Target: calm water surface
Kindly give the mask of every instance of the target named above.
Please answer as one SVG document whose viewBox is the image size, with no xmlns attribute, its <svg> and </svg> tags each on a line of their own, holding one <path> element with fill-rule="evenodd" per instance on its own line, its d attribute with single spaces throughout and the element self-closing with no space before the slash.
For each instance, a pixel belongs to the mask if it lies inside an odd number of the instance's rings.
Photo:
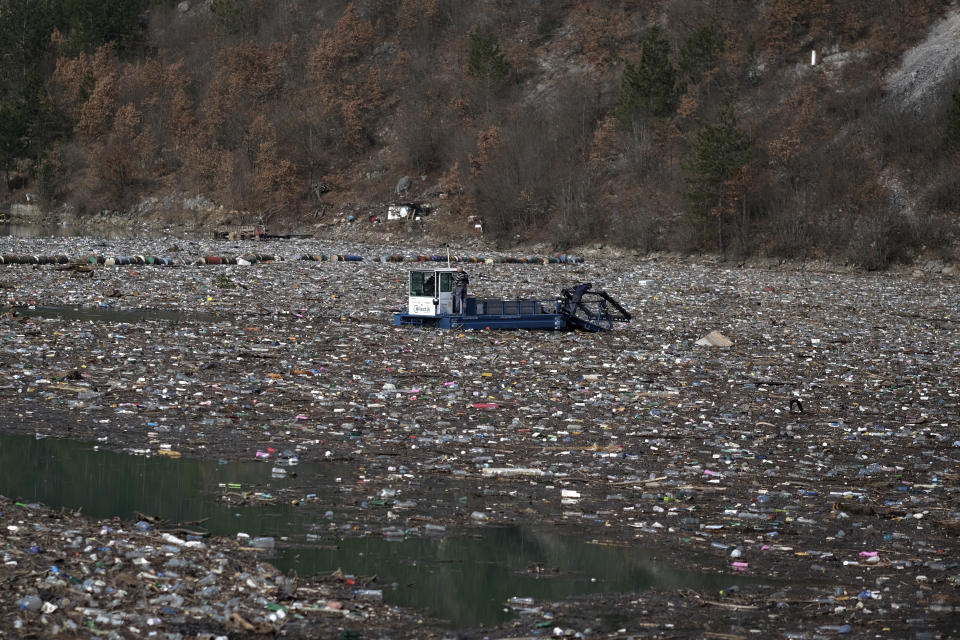
<svg viewBox="0 0 960 640">
<path fill-rule="evenodd" d="M 341 536 L 330 532 L 330 524 L 349 525 L 343 515 L 295 506 L 287 498 L 263 507 L 236 507 L 225 504 L 217 498 L 227 490 L 309 496 L 319 504 L 342 504 L 340 478 L 353 478 L 357 470 L 340 464 L 303 464 L 295 466 L 296 476 L 274 477 L 272 462 L 234 462 L 138 456 L 98 451 L 94 444 L 50 438 L 0 435 L 0 494 L 25 502 L 40 502 L 53 507 L 81 508 L 89 517 L 134 519 L 145 513 L 172 522 L 203 521 L 202 526 L 215 535 L 232 536 L 241 531 L 254 536 L 275 536 L 279 542 L 279 555 L 271 560 L 278 568 L 301 575 L 326 574 L 339 568 L 349 575 L 375 576 L 387 602 L 424 609 L 456 625 L 494 624 L 512 616 L 505 606 L 511 597 L 533 598 L 537 603 L 578 594 L 686 587 L 720 590 L 754 577 L 705 575 L 656 563 L 651 549 L 603 545 L 541 529 L 522 527 L 484 527 L 437 536 L 423 535 L 389 539 L 381 535 L 361 537 Z M 534 565 L 543 566 L 550 577 L 536 577 L 527 570 Z"/>
</svg>

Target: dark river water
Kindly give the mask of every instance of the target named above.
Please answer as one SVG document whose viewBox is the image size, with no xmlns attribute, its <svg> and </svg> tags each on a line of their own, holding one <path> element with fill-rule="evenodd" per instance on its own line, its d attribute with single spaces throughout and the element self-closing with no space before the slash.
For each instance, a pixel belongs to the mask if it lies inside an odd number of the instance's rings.
<svg viewBox="0 0 960 640">
<path fill-rule="evenodd" d="M 233 536 L 242 531 L 252 536 L 271 536 L 277 541 L 278 555 L 270 561 L 282 570 L 303 575 L 330 573 L 339 568 L 346 574 L 378 577 L 385 601 L 426 610 L 457 625 L 493 624 L 512 616 L 505 604 L 512 598 L 533 598 L 537 603 L 576 594 L 637 591 L 652 588 L 690 587 L 721 590 L 746 578 L 711 575 L 660 565 L 652 559 L 655 549 L 605 545 L 560 534 L 547 528 L 507 527 L 480 527 L 434 535 L 367 536 L 353 537 L 330 531 L 330 522 L 347 526 L 340 515 L 296 506 L 286 499 L 258 508 L 225 505 L 218 497 L 227 490 L 306 495 L 319 504 L 337 504 L 338 478 L 350 477 L 354 470 L 338 464 L 299 464 L 295 473 L 276 478 L 271 463 L 184 459 L 111 453 L 97 450 L 96 445 L 52 438 L 0 435 L 0 493 L 20 501 L 41 503 L 54 507 L 80 508 L 91 517 L 132 519 L 143 513 L 172 522 L 203 521 L 202 526 L 214 535 Z M 525 570 L 538 564 L 551 569 L 551 578 L 538 578 Z"/>
</svg>

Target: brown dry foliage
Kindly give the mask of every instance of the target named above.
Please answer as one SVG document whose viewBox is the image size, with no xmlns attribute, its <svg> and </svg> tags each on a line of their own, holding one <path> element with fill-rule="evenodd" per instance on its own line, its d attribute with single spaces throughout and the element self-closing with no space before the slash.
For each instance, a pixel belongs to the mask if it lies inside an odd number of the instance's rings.
<svg viewBox="0 0 960 640">
<path fill-rule="evenodd" d="M 607 65 L 619 58 L 632 57 L 632 52 L 623 50 L 622 42 L 634 39 L 642 29 L 631 17 L 631 12 L 625 12 L 622 7 L 600 3 L 576 3 L 568 17 L 568 23 L 577 31 L 577 42 L 583 47 L 584 53 L 590 62 L 597 65 Z"/>
<path fill-rule="evenodd" d="M 618 122 L 615 116 L 608 116 L 601 121 L 594 133 L 592 143 L 589 148 L 590 158 L 590 165 L 596 170 L 611 164 L 621 152 L 621 136 Z"/>
<path fill-rule="evenodd" d="M 322 80 L 343 66 L 353 61 L 371 48 L 373 42 L 374 30 L 370 22 L 359 18 L 354 5 L 350 4 L 332 32 L 326 31 L 320 34 L 319 43 L 310 56 L 309 71 L 317 80 Z"/>
<path fill-rule="evenodd" d="M 397 15 L 397 30 L 401 39 L 411 39 L 423 36 L 423 29 L 429 29 L 437 18 L 439 14 L 440 8 L 438 0 L 401 0 Z"/>
<path fill-rule="evenodd" d="M 245 102 L 251 101 L 260 104 L 278 97 L 283 87 L 284 75 L 284 64 L 294 43 L 290 42 L 273 42 L 266 49 L 262 49 L 252 42 L 243 42 L 227 50 L 221 55 L 220 66 L 222 72 L 224 97 L 233 101 L 241 100 Z"/>
<path fill-rule="evenodd" d="M 107 134 L 118 105 L 121 69 L 113 47 L 104 46 L 97 51 L 90 61 L 88 73 L 93 83 L 89 96 L 79 108 L 77 122 L 75 129 L 77 133 L 90 139 L 94 139 Z M 72 87 L 78 81 L 73 78 Z M 74 71 L 81 71 L 82 66 Z"/>
<path fill-rule="evenodd" d="M 771 167 L 785 168 L 795 161 L 798 156 L 810 147 L 811 143 L 820 144 L 829 137 L 829 132 L 822 130 L 826 123 L 822 111 L 822 88 L 815 83 L 802 86 L 800 90 L 783 103 L 776 111 L 782 118 L 776 133 L 766 144 Z"/>
<path fill-rule="evenodd" d="M 827 35 L 835 22 L 831 3 L 826 0 L 774 0 L 765 7 L 764 16 L 766 46 L 781 52 L 791 52 L 807 46 L 812 42 Z"/>
<path fill-rule="evenodd" d="M 481 173 L 490 165 L 493 158 L 501 152 L 504 142 L 501 130 L 497 126 L 492 126 L 487 129 L 479 132 L 477 136 L 477 149 L 475 154 L 470 154 L 469 158 L 470 164 L 470 173 L 475 176 Z"/>
<path fill-rule="evenodd" d="M 255 158 L 253 164 L 250 204 L 261 211 L 268 209 L 273 205 L 294 206 L 305 191 L 306 186 L 298 174 L 297 167 L 289 159 L 285 158 L 276 137 L 276 129 L 261 116 L 252 123 L 249 137 L 252 144 L 256 144 Z"/>
<path fill-rule="evenodd" d="M 189 92 L 188 79 L 183 72 L 183 63 L 179 62 L 167 68 L 168 81 L 172 89 L 172 94 L 170 98 L 169 111 L 170 127 L 175 137 L 178 148 L 186 143 L 192 136 L 197 123 L 194 104 Z"/>
<path fill-rule="evenodd" d="M 93 140 L 102 136 L 108 132 L 112 119 L 117 108 L 118 77 L 114 72 L 97 79 L 88 99 L 81 107 L 78 120 L 74 130 L 81 136 Z"/>
<path fill-rule="evenodd" d="M 220 170 L 225 162 L 225 156 L 230 155 L 231 152 L 219 148 L 205 135 L 199 135 L 191 141 L 186 150 L 185 169 L 183 173 L 189 180 L 186 184 L 197 189 L 209 190 L 212 195 L 222 192 L 223 186 L 220 180 L 221 175 Z"/>
<path fill-rule="evenodd" d="M 142 120 L 141 114 L 134 104 L 128 103 L 118 106 L 107 127 L 103 130 L 100 144 L 87 146 L 85 177 L 82 184 L 92 203 L 108 208 L 126 203 L 130 188 L 144 178 L 156 149 L 156 144 L 149 134 L 142 134 L 139 130 Z"/>
<path fill-rule="evenodd" d="M 58 57 L 51 81 L 55 101 L 59 109 L 72 120 L 76 120 L 79 116 L 84 100 L 85 89 L 90 80 L 92 73 L 92 63 L 87 55 L 82 54 L 74 58 L 62 56 Z"/>
</svg>

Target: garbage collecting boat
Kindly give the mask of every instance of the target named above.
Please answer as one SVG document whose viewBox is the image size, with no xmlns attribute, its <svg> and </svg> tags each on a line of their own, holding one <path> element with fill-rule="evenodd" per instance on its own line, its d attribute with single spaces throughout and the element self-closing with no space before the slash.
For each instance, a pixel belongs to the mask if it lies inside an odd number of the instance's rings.
<svg viewBox="0 0 960 640">
<path fill-rule="evenodd" d="M 611 330 L 615 322 L 628 322 L 632 317 L 621 304 L 605 291 L 592 289 L 592 283 L 583 283 L 561 290 L 560 295 L 550 299 L 508 299 L 467 296 L 463 310 L 454 309 L 454 278 L 456 268 L 410 269 L 408 276 L 408 303 L 406 311 L 394 313 L 394 325 L 399 326 L 411 325 L 447 329 L 521 329 L 578 330 L 597 332 Z"/>
</svg>

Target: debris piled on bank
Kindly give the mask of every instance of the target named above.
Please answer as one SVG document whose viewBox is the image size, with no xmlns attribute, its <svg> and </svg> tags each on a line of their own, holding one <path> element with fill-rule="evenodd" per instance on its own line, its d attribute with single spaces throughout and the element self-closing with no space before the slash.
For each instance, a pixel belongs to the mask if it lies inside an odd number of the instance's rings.
<svg viewBox="0 0 960 640">
<path fill-rule="evenodd" d="M 160 523 L 91 520 L 69 512 L 56 512 L 36 504 L 13 503 L 0 496 L 0 539 L 4 545 L 0 579 L 5 585 L 0 596 L 0 607 L 5 612 L 0 634 L 10 633 L 13 637 L 224 638 L 273 636 L 285 631 L 285 637 L 329 637 L 348 632 L 379 635 L 400 632 L 399 637 L 409 637 L 406 627 L 425 624 L 421 615 L 384 604 L 365 578 L 336 572 L 331 575 L 302 578 L 283 575 L 270 564 L 268 554 L 275 542 L 272 538 L 207 539 L 169 525 L 170 532 Z"/>
</svg>

